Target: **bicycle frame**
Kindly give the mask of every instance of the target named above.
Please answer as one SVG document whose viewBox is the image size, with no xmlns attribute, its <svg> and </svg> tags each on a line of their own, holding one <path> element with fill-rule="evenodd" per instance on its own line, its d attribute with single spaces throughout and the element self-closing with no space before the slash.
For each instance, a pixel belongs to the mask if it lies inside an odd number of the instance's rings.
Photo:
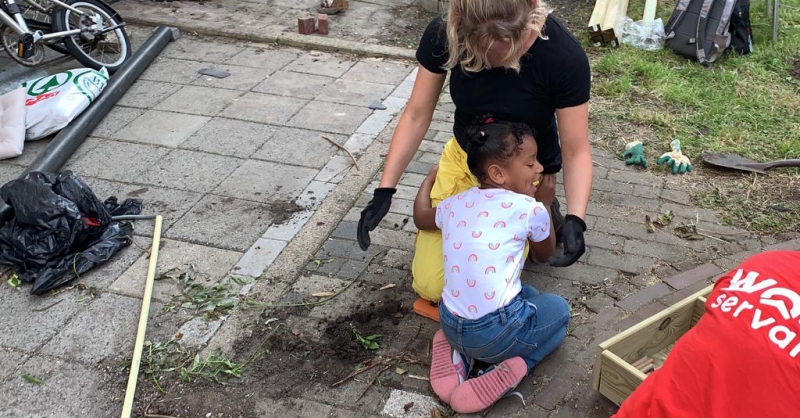
<svg viewBox="0 0 800 418">
<path fill-rule="evenodd" d="M 82 29 L 75 29 L 70 31 L 56 32 L 44 34 L 39 31 L 35 32 L 31 32 L 19 7 L 14 0 L 5 0 L 9 10 L 14 15 L 14 19 L 6 13 L 5 10 L 0 9 L 0 21 L 19 35 L 30 34 L 34 36 L 34 42 L 36 42 L 69 36 L 81 33 Z M 49 0 L 49 2 L 61 7 L 65 8 L 84 17 L 85 13 L 59 0 Z M 48 12 L 48 10 L 43 8 L 39 4 L 26 0 L 22 0 L 42 12 Z"/>
</svg>

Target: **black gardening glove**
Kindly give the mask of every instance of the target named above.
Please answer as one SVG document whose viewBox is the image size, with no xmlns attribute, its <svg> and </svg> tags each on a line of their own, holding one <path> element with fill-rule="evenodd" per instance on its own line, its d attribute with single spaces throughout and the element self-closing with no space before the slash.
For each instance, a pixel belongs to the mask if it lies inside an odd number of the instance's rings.
<svg viewBox="0 0 800 418">
<path fill-rule="evenodd" d="M 564 224 L 561 230 L 561 234 L 564 251 L 563 255 L 555 255 L 549 258 L 549 265 L 556 267 L 564 267 L 569 266 L 576 262 L 585 252 L 585 243 L 583 234 L 586 230 L 586 224 L 580 217 L 573 215 L 566 215 Z"/>
<path fill-rule="evenodd" d="M 358 224 L 357 233 L 357 240 L 361 249 L 366 251 L 370 245 L 369 231 L 373 231 L 388 212 L 391 204 L 392 195 L 396 192 L 396 188 L 378 188 L 375 189 L 373 198 L 361 213 L 361 217 Z"/>
</svg>

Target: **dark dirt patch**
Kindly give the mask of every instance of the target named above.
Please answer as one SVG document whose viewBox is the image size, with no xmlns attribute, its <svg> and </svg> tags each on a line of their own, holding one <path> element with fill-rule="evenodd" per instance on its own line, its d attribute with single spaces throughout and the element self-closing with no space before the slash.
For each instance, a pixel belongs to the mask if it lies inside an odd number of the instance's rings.
<svg viewBox="0 0 800 418">
<path fill-rule="evenodd" d="M 354 313 L 335 320 L 311 320 L 304 317 L 309 311 L 309 307 L 292 307 L 271 312 L 268 317 L 279 319 L 266 325 L 262 322 L 255 326 L 252 333 L 234 342 L 231 359 L 240 363 L 253 359 L 245 368 L 242 379 L 231 379 L 225 386 L 205 381 L 183 382 L 173 380 L 171 386 L 164 385 L 169 393 L 161 395 L 153 389 L 152 381 L 140 380 L 140 395 L 137 394 L 137 412 L 150 405 L 149 413 L 180 417 L 203 417 L 210 412 L 214 418 L 221 414 L 225 417 L 256 417 L 265 413 L 263 404 L 285 399 L 289 402 L 319 388 L 330 388 L 331 384 L 351 374 L 357 365 L 366 363 L 380 355 L 393 355 L 411 345 L 415 340 L 401 335 L 400 318 L 410 315 L 409 304 L 385 296 L 374 303 L 366 304 Z M 381 350 L 368 351 L 355 339 L 350 324 L 365 334 L 382 334 Z M 401 388 L 402 384 L 386 372 L 374 385 Z M 416 338 L 415 350 L 427 345 L 429 338 L 421 333 Z M 392 342 L 403 346 L 395 351 Z M 315 324 L 308 328 L 303 320 Z M 343 389 L 338 387 L 330 390 L 338 391 Z"/>
<path fill-rule="evenodd" d="M 430 13 L 418 6 L 405 6 L 401 7 L 394 7 L 389 10 L 394 17 L 393 23 L 382 35 L 379 39 L 379 43 L 389 45 L 410 48 L 416 48 L 424 30 L 435 15 Z"/>
<path fill-rule="evenodd" d="M 790 70 L 790 76 L 795 79 L 800 79 L 800 56 L 796 56 L 794 60 L 792 67 Z"/>
<path fill-rule="evenodd" d="M 273 217 L 273 224 L 279 225 L 288 221 L 294 213 L 304 210 L 302 206 L 298 205 L 295 200 L 277 200 L 270 203 L 270 213 Z"/>
</svg>

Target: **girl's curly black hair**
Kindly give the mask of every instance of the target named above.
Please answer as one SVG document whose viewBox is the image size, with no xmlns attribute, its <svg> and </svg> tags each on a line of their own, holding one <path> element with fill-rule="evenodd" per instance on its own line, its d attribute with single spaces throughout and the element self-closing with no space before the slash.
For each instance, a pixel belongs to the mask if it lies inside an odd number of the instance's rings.
<svg viewBox="0 0 800 418">
<path fill-rule="evenodd" d="M 535 136 L 532 128 L 523 123 L 509 122 L 496 120 L 492 115 L 485 115 L 474 119 L 465 130 L 467 142 L 467 165 L 474 176 L 483 184 L 486 177 L 485 168 L 490 162 L 504 163 L 515 154 L 519 152 L 525 135 Z"/>
</svg>

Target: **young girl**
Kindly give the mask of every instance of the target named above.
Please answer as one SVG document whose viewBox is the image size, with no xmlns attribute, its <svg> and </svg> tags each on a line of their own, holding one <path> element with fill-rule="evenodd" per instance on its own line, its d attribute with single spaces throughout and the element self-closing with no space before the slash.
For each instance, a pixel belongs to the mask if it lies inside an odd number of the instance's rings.
<svg viewBox="0 0 800 418">
<path fill-rule="evenodd" d="M 435 208 L 431 208 L 430 191 L 436 177 L 436 169 L 432 170 L 421 185 L 414 205 L 414 222 L 420 230 L 440 229 L 443 237 L 444 287 L 439 308 L 442 329 L 434 335 L 431 368 L 431 384 L 436 394 L 458 413 L 473 413 L 487 408 L 512 390 L 532 368 L 564 340 L 570 316 L 567 302 L 557 295 L 541 294 L 532 287 L 521 283 L 520 276 L 526 257 L 526 243 L 531 240 L 531 250 L 536 261 L 545 262 L 554 252 L 555 240 L 551 231 L 551 215 L 548 209 L 554 196 L 554 184 L 540 184 L 544 181 L 554 182 L 552 177 L 542 177 L 543 168 L 537 160 L 537 146 L 530 128 L 526 124 L 495 121 L 490 117 L 482 118 L 468 130 L 467 165 L 481 185 L 445 199 Z M 470 358 L 495 365 L 480 376 L 467 380 Z M 537 201 L 533 197 L 538 187 L 551 191 Z"/>
</svg>

